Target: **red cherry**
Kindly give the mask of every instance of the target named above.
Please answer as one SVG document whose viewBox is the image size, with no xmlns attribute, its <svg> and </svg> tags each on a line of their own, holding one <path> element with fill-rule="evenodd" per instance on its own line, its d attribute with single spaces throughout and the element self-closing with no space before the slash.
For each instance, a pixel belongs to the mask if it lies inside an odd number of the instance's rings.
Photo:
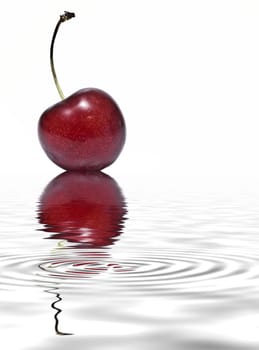
<svg viewBox="0 0 259 350">
<path fill-rule="evenodd" d="M 43 231 L 53 233 L 49 238 L 66 240 L 78 244 L 80 248 L 85 247 L 98 247 L 107 246 L 113 243 L 115 238 L 121 234 L 127 211 L 124 197 L 117 183 L 111 177 L 100 172 L 95 172 L 86 174 L 74 172 L 65 172 L 51 181 L 42 194 L 39 202 L 38 215 L 39 222 L 44 225 Z"/>
<path fill-rule="evenodd" d="M 54 32 L 51 44 L 51 67 L 54 80 L 62 101 L 49 108 L 41 115 L 38 126 L 38 133 L 40 142 L 45 152 L 52 161 L 59 166 L 67 170 L 75 170 L 84 171 L 100 170 L 110 165 L 116 160 L 120 153 L 125 142 L 126 132 L 125 122 L 122 114 L 116 102 L 105 92 L 101 90 L 93 88 L 82 89 L 65 99 L 57 79 L 53 61 L 53 52 L 55 40 L 60 24 L 74 16 L 74 14 L 66 11 L 65 14 L 61 15 Z"/>
<path fill-rule="evenodd" d="M 38 128 L 39 138 L 42 146 L 49 158 L 55 163 L 61 167 L 68 170 L 99 170 L 105 168 L 115 161 L 121 151 L 125 141 L 125 125 L 124 120 L 119 108 L 108 94 L 98 89 L 84 89 L 79 91 L 45 111 L 40 118 Z"/>
</svg>

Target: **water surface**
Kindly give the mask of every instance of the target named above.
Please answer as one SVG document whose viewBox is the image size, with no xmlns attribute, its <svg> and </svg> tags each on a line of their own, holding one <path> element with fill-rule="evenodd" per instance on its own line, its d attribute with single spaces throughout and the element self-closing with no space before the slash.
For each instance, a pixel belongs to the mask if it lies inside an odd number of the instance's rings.
<svg viewBox="0 0 259 350">
<path fill-rule="evenodd" d="M 259 197 L 254 190 L 241 195 L 238 191 L 213 193 L 184 190 L 176 190 L 171 186 L 166 190 L 149 191 L 143 179 L 135 187 L 129 178 L 124 190 L 115 179 L 105 175 L 79 175 L 66 173 L 57 177 L 44 186 L 35 178 L 27 181 L 22 188 L 18 186 L 2 192 L 1 212 L 0 283 L 0 322 L 1 336 L 7 349 L 69 349 L 74 346 L 78 349 L 177 349 L 182 350 L 201 349 L 258 349 L 259 341 L 259 235 Z M 153 189 L 158 180 L 153 180 Z"/>
</svg>

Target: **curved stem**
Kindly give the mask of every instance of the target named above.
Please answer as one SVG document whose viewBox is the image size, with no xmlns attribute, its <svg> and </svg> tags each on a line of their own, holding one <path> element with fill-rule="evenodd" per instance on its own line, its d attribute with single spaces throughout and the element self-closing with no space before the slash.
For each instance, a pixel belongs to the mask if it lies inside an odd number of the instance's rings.
<svg viewBox="0 0 259 350">
<path fill-rule="evenodd" d="M 50 61 L 51 69 L 54 81 L 59 94 L 62 100 L 64 99 L 64 95 L 58 81 L 55 69 L 53 56 L 54 50 L 54 45 L 57 33 L 61 24 L 62 23 L 76 16 L 75 15 L 75 14 L 71 12 L 65 11 L 63 15 L 61 15 L 59 20 L 54 30 L 51 42 L 50 51 Z"/>
</svg>

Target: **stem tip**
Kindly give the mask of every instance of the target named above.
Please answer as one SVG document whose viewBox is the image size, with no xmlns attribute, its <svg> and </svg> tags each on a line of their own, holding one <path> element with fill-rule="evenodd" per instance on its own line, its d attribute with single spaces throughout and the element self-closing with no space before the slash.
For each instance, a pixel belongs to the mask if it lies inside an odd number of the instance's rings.
<svg viewBox="0 0 259 350">
<path fill-rule="evenodd" d="M 68 20 L 74 17 L 75 17 L 75 13 L 66 11 L 65 10 L 64 15 L 63 13 L 60 17 L 60 21 L 63 22 Z"/>
</svg>

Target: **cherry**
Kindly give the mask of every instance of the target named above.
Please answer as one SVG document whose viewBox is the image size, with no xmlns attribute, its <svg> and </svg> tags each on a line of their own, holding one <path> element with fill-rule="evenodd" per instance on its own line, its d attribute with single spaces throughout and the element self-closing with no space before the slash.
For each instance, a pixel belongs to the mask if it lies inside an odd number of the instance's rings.
<svg viewBox="0 0 259 350">
<path fill-rule="evenodd" d="M 43 226 L 42 230 L 51 233 L 50 239 L 59 239 L 74 243 L 80 247 L 90 247 L 90 248 L 107 246 L 112 244 L 122 231 L 127 211 L 125 201 L 121 191 L 114 179 L 107 175 L 101 172 L 82 173 L 78 172 L 65 172 L 51 181 L 45 189 L 40 198 L 38 212 L 38 217 L 39 221 Z"/>
<path fill-rule="evenodd" d="M 60 24 L 72 18 L 76 15 L 70 12 L 65 12 L 60 18 L 55 28 L 51 42 L 50 55 L 51 68 L 55 84 L 62 100 L 53 106 L 47 109 L 41 116 L 38 125 L 38 133 L 40 142 L 48 157 L 57 165 L 67 170 L 74 170 L 85 171 L 100 170 L 112 164 L 118 157 L 125 143 L 126 131 L 125 121 L 119 107 L 110 95 L 100 89 L 92 88 L 86 88 L 78 91 L 65 99 L 57 78 L 54 66 L 53 56 L 54 44 Z"/>
</svg>

